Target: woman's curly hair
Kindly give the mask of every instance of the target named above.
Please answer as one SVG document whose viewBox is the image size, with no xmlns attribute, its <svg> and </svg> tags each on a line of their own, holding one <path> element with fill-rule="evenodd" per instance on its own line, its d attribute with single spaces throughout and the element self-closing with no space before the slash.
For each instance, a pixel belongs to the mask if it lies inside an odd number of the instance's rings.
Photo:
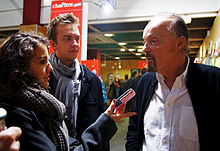
<svg viewBox="0 0 220 151">
<path fill-rule="evenodd" d="M 48 41 L 42 37 L 39 36 L 34 34 L 28 33 L 19 33 L 9 37 L 1 44 L 0 49 L 0 85 L 6 87 L 10 88 L 14 90 L 17 90 L 30 84 L 34 82 L 34 81 L 30 76 L 28 72 L 30 67 L 30 63 L 35 54 L 35 52 L 38 46 L 42 44 L 47 46 L 48 45 Z"/>
</svg>

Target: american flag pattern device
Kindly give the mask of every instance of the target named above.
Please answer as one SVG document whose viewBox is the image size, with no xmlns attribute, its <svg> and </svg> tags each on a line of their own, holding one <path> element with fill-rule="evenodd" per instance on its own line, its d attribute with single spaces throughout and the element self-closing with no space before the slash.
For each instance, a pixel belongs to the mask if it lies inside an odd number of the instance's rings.
<svg viewBox="0 0 220 151">
<path fill-rule="evenodd" d="M 135 92 L 132 88 L 129 88 L 128 90 L 119 97 L 116 99 L 116 103 L 115 108 L 117 108 L 121 105 L 127 102 L 132 98 L 134 97 L 136 93 Z"/>
</svg>

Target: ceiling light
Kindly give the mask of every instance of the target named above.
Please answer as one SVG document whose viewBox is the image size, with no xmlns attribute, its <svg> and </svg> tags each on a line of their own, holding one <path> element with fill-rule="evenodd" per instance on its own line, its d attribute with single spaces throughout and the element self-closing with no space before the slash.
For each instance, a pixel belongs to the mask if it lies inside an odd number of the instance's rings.
<svg viewBox="0 0 220 151">
<path fill-rule="evenodd" d="M 135 49 L 131 48 L 132 49 L 127 49 L 130 51 L 135 51 Z"/>
<path fill-rule="evenodd" d="M 110 3 L 114 9 L 115 7 L 116 9 L 117 1 L 118 0 L 107 0 L 109 4 Z"/>
<path fill-rule="evenodd" d="M 119 60 L 121 58 L 119 57 L 115 57 L 116 60 Z"/>
<path fill-rule="evenodd" d="M 144 46 L 143 45 L 141 46 L 137 46 L 138 49 L 143 49 Z"/>
<path fill-rule="evenodd" d="M 93 0 L 93 2 L 97 5 L 101 7 L 105 6 L 107 4 L 116 9 L 117 0 Z"/>
<path fill-rule="evenodd" d="M 141 57 L 141 59 L 146 59 L 146 57 Z"/>
<path fill-rule="evenodd" d="M 126 43 L 124 42 L 119 42 L 119 45 L 126 45 Z"/>
<path fill-rule="evenodd" d="M 105 33 L 104 36 L 107 37 L 113 37 L 115 35 L 111 33 Z"/>
<path fill-rule="evenodd" d="M 105 14 L 110 14 L 112 12 L 113 8 L 113 6 L 109 3 L 105 3 L 102 7 Z"/>
<path fill-rule="evenodd" d="M 120 51 L 125 52 L 123 51 L 127 51 L 123 48 L 121 48 Z"/>
<path fill-rule="evenodd" d="M 137 49 L 138 52 L 143 52 L 143 49 Z"/>
<path fill-rule="evenodd" d="M 142 54 L 140 53 L 136 53 L 137 56 L 140 56 Z"/>
<path fill-rule="evenodd" d="M 183 15 L 180 17 L 182 17 L 185 23 L 186 24 L 190 24 L 192 20 L 193 19 L 189 16 L 187 15 Z"/>
</svg>

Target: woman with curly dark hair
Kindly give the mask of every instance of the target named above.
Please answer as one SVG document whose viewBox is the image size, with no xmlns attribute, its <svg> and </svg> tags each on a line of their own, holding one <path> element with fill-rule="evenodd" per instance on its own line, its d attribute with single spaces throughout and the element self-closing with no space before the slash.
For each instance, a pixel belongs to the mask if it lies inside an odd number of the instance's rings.
<svg viewBox="0 0 220 151">
<path fill-rule="evenodd" d="M 41 37 L 36 35 L 22 34 L 17 34 L 19 35 L 12 36 L 5 40 L 2 44 L 0 48 L 0 61 L 1 59 L 0 70 L 1 71 L 0 78 L 1 86 L 7 86 L 13 90 L 11 91 L 15 91 L 23 87 L 26 87 L 28 83 L 29 84 L 37 84 L 35 83 L 37 79 L 31 77 L 29 71 L 31 64 L 32 59 L 33 59 L 38 52 L 38 50 L 42 51 L 43 49 L 47 50 L 47 46 L 48 42 L 47 40 Z M 51 66 L 47 63 L 48 69 L 48 71 L 44 71 L 50 73 L 52 70 Z M 48 87 L 44 83 L 44 88 Z M 43 57 L 42 60 L 44 59 Z"/>
<path fill-rule="evenodd" d="M 113 102 L 106 112 L 101 115 L 94 124 L 89 127 L 82 135 L 83 144 L 81 144 L 76 140 L 69 138 L 67 130 L 63 119 L 64 119 L 65 106 L 48 92 L 49 81 L 49 73 L 53 70 L 48 60 L 47 40 L 39 36 L 30 34 L 24 34 L 22 33 L 11 36 L 2 43 L 0 47 L 0 107 L 7 109 L 8 114 L 6 118 L 6 124 L 8 127 L 13 126 L 17 126 L 21 128 L 23 134 L 19 137 L 20 145 L 20 150 L 31 151 L 29 150 L 46 151 L 53 151 L 84 150 L 102 150 L 104 145 L 105 146 L 117 130 L 114 120 L 117 121 L 124 117 L 130 116 L 131 114 L 124 113 L 125 106 L 113 113 L 115 102 Z"/>
</svg>

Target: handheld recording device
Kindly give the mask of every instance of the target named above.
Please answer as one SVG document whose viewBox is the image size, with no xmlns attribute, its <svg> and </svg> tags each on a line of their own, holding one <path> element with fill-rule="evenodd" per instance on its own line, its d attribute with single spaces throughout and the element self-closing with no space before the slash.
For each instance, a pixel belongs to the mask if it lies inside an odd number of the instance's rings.
<svg viewBox="0 0 220 151">
<path fill-rule="evenodd" d="M 129 89 L 119 97 L 116 99 L 116 103 L 115 108 L 117 108 L 123 104 L 127 102 L 132 98 L 134 97 L 136 93 L 135 92 L 131 87 L 130 89 Z"/>
<path fill-rule="evenodd" d="M 5 120 L 5 119 L 7 115 L 7 111 L 5 109 L 1 108 L 0 109 L 0 131 L 1 131 L 6 129 Z"/>
</svg>

